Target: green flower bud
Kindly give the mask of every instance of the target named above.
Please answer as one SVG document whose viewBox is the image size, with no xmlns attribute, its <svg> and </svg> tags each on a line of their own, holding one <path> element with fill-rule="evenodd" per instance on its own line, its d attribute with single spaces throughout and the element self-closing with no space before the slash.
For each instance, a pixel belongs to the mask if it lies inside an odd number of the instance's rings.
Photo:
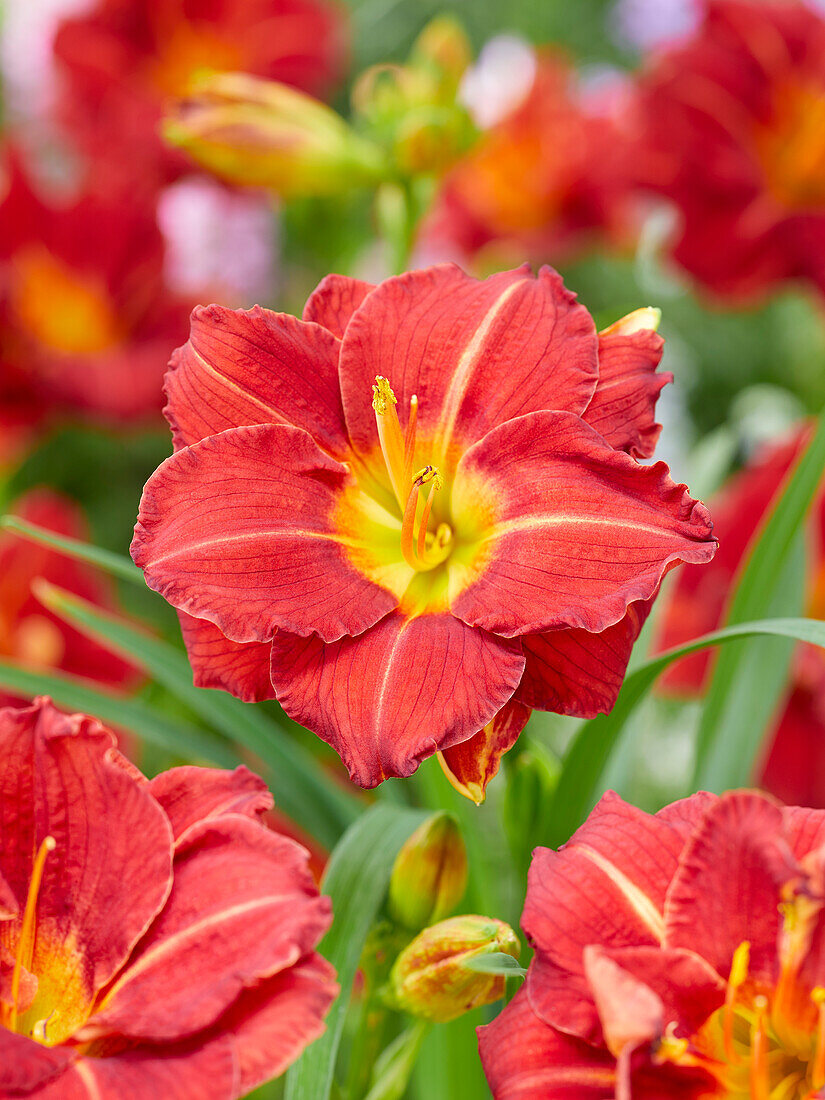
<svg viewBox="0 0 825 1100">
<path fill-rule="evenodd" d="M 455 818 L 444 812 L 435 814 L 420 825 L 401 848 L 391 874 L 389 890 L 389 911 L 394 920 L 411 930 L 416 931 L 443 919 L 460 903 L 466 889 L 468 869 L 465 845 Z"/>
<path fill-rule="evenodd" d="M 504 975 L 471 970 L 466 964 L 482 955 L 505 953 L 517 959 L 520 952 L 520 943 L 512 929 L 503 922 L 483 916 L 469 915 L 451 918 L 424 930 L 399 955 L 391 972 L 390 985 L 397 1007 L 415 1016 L 435 1022 L 447 1022 L 476 1007 L 496 1001 L 503 996 L 505 981 Z"/>
</svg>

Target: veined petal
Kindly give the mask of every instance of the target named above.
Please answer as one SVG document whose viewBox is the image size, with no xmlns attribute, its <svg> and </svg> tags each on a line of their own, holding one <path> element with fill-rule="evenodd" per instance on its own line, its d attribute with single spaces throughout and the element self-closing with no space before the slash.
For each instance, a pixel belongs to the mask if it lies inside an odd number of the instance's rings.
<svg viewBox="0 0 825 1100">
<path fill-rule="evenodd" d="M 303 321 L 320 324 L 338 338 L 342 338 L 351 317 L 369 293 L 375 289 L 374 285 L 358 279 L 336 274 L 329 274 L 322 280 L 307 300 L 303 313 Z"/>
<path fill-rule="evenodd" d="M 333 968 L 317 954 L 312 954 L 279 975 L 265 980 L 241 994 L 237 1002 L 221 1020 L 221 1026 L 229 1028 L 240 1074 L 240 1084 L 237 1095 L 243 1096 L 264 1082 L 283 1073 L 307 1045 L 320 1036 L 324 1030 L 323 1019 L 338 991 Z"/>
<path fill-rule="evenodd" d="M 329 899 L 319 897 L 307 864 L 307 852 L 295 842 L 261 827 L 258 822 L 231 813 L 191 826 L 176 852 L 173 887 L 170 899 L 83 1032 L 84 1038 L 113 1033 L 155 1042 L 185 1038 L 214 1023 L 246 987 L 290 967 L 314 947 L 331 922 Z"/>
<path fill-rule="evenodd" d="M 276 697 L 269 676 L 270 656 L 270 642 L 232 642 L 223 635 L 217 626 L 207 620 L 194 618 L 182 611 L 177 611 L 182 634 L 193 673 L 194 684 L 199 687 L 224 689 L 245 702 L 257 702 Z"/>
<path fill-rule="evenodd" d="M 522 989 L 492 1023 L 478 1029 L 480 1056 L 494 1100 L 547 1100 L 551 1097 L 562 1097 L 566 1100 L 611 1100 L 615 1095 L 615 1059 L 603 1048 L 598 1048 L 554 1030 L 535 1015 L 530 1006 L 526 991 Z"/>
<path fill-rule="evenodd" d="M 134 1100 L 195 1100 L 204 1096 L 230 1100 L 241 1095 L 237 1090 L 238 1073 L 230 1037 L 221 1035 L 203 1043 L 195 1042 L 158 1047 L 144 1046 L 125 1050 L 111 1056 L 81 1057 L 61 1076 L 36 1093 L 36 1100 L 113 1100 L 117 1098 Z"/>
<path fill-rule="evenodd" d="M 622 684 L 632 649 L 652 605 L 652 600 L 632 603 L 625 616 L 616 624 L 597 634 L 578 629 L 564 629 L 523 637 L 522 642 L 526 661 L 525 672 L 518 694 L 520 699 L 531 707 L 589 719 L 612 709 Z"/>
<path fill-rule="evenodd" d="M 396 610 L 363 635 L 326 645 L 319 639 L 276 634 L 272 648 L 272 681 L 284 710 L 333 746 L 349 769 L 354 782 L 373 787 L 387 777 L 411 775 L 423 759 L 465 739 L 486 725 L 513 695 L 524 666 L 520 645 L 465 625 L 447 613 L 425 613 L 411 618 Z"/>
<path fill-rule="evenodd" d="M 654 596 L 666 571 L 679 561 L 702 562 L 711 560 L 716 547 L 707 508 L 689 497 L 685 486 L 674 484 L 664 463 L 646 467 L 611 447 L 578 417 L 570 413 L 536 412 L 496 427 L 461 458 L 453 490 L 452 507 L 457 533 L 469 543 L 467 568 L 451 592 L 451 610 L 464 621 L 505 636 L 538 633 L 567 626 L 598 633 L 622 620 L 630 604 Z"/>
<path fill-rule="evenodd" d="M 782 832 L 783 818 L 781 806 L 757 792 L 737 791 L 724 795 L 708 811 L 687 844 L 669 888 L 665 907 L 666 945 L 691 949 L 707 960 L 724 980 L 728 979 L 735 950 L 744 940 L 750 943 L 748 976 L 756 981 L 774 982 L 777 963 L 777 938 L 780 926 L 780 886 L 794 875 L 795 861 Z"/>
<path fill-rule="evenodd" d="M 169 822 L 144 781 L 136 781 L 134 769 L 116 752 L 114 736 L 91 718 L 63 715 L 43 698 L 29 708 L 0 710 L 0 835 L 5 837 L 0 859 L 3 874 L 23 911 L 32 874 L 34 855 L 47 836 L 53 838 L 56 847 L 46 857 L 37 903 L 37 928 L 31 969 L 38 979 L 38 991 L 30 1012 L 49 1016 L 56 1004 L 61 1010 L 50 1017 L 50 1036 L 53 1041 L 70 1034 L 85 1020 L 96 992 L 113 977 L 161 908 L 170 890 L 172 871 L 172 836 Z M 0 922 L 0 943 L 14 952 L 20 927 L 17 921 Z"/>
<path fill-rule="evenodd" d="M 305 431 L 282 425 L 265 425 L 229 430 L 176 453 L 164 462 L 146 484 L 131 553 L 145 574 L 147 584 L 180 610 L 214 623 L 232 642 L 265 642 L 280 628 L 299 634 L 316 633 L 327 641 L 363 632 L 396 606 L 396 598 L 351 566 L 344 544 L 357 544 L 359 531 L 341 532 L 336 525 L 335 510 L 351 477 L 348 469 L 323 452 Z"/>
<path fill-rule="evenodd" d="M 192 311 L 190 340 L 174 352 L 164 384 L 169 403 L 164 410 L 171 426 L 176 449 L 233 427 L 270 423 L 286 423 L 305 429 L 330 453 L 341 456 L 348 449 L 338 379 L 339 342 L 326 328 L 256 306 L 247 312 L 213 305 Z"/>
<path fill-rule="evenodd" d="M 61 1083 L 63 1071 L 73 1062 L 74 1053 L 66 1047 L 49 1048 L 25 1036 L 0 1028 L 0 1094 L 4 1097 L 26 1096 L 34 1093 L 39 1099 L 41 1091 L 51 1079 L 60 1078 Z"/>
<path fill-rule="evenodd" d="M 202 821 L 226 814 L 241 814 L 255 819 L 272 808 L 274 801 L 264 781 L 243 765 L 238 766 L 234 771 L 185 765 L 159 773 L 149 783 L 149 790 L 162 807 L 170 822 L 175 840 L 178 844 L 189 828 Z"/>
<path fill-rule="evenodd" d="M 661 998 L 643 981 L 620 966 L 613 957 L 598 946 L 587 946 L 583 953 L 585 975 L 599 1015 L 604 1041 L 609 1049 L 618 1059 L 628 1046 L 631 1050 L 643 1044 L 653 1043 L 664 1033 L 665 1009 Z"/>
<path fill-rule="evenodd" d="M 665 342 L 652 328 L 634 328 L 630 325 L 631 315 L 599 334 L 599 380 L 593 396 L 582 418 L 591 425 L 614 447 L 638 458 L 648 458 L 653 454 L 662 426 L 655 422 L 655 406 L 662 388 L 673 379 L 670 373 L 656 374 Z"/>
<path fill-rule="evenodd" d="M 663 913 L 665 889 L 677 867 L 683 841 L 669 825 L 629 805 L 609 791 L 569 842 L 558 851 L 537 848 L 531 866 L 522 927 L 537 951 L 526 983 L 533 1008 L 545 1021 L 565 1031 L 595 1041 L 600 1033 L 597 1014 L 584 975 L 582 952 L 587 945 L 613 947 L 661 945 L 665 929 Z"/>
<path fill-rule="evenodd" d="M 414 466 L 434 463 L 448 473 L 461 451 L 502 421 L 539 409 L 556 408 L 582 413 L 590 400 L 597 382 L 597 343 L 591 317 L 552 270 L 544 267 L 535 279 L 525 267 L 477 281 L 451 264 L 390 278 L 369 294 L 351 319 L 341 344 L 340 375 L 344 410 L 352 444 L 358 453 L 370 457 L 378 446 L 377 429 L 369 398 L 376 374 L 388 377 L 401 410 L 406 410 L 413 395 L 418 396 L 418 445 Z"/>
<path fill-rule="evenodd" d="M 503 755 L 512 747 L 529 719 L 531 712 L 530 708 L 512 697 L 485 727 L 469 739 L 444 750 L 439 756 L 442 767 L 450 783 L 457 791 L 478 804 L 484 802 L 487 785 L 498 772 Z"/>
</svg>

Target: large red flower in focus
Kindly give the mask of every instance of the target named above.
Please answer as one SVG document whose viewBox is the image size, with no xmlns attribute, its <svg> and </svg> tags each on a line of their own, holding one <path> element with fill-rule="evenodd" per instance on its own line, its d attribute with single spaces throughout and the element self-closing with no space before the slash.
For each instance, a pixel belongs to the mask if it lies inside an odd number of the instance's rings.
<svg viewBox="0 0 825 1100">
<path fill-rule="evenodd" d="M 37 670 L 52 668 L 117 687 L 133 686 L 139 677 L 134 668 L 57 617 L 40 602 L 32 590 L 32 582 L 41 577 L 96 605 L 112 608 L 116 594 L 107 579 L 92 569 L 44 546 L 35 545 L 8 531 L 0 534 L 0 655 Z M 16 502 L 11 511 L 20 518 L 63 536 L 85 538 L 89 532 L 77 505 L 49 490 L 42 489 L 28 492 Z M 0 692 L 0 705 L 12 700 Z"/>
<path fill-rule="evenodd" d="M 187 94 L 192 79 L 202 71 L 241 71 L 284 83 L 314 94 L 323 94 L 342 74 L 346 49 L 343 10 L 332 0 L 100 0 L 89 13 L 66 20 L 58 30 L 54 46 L 66 87 L 62 108 L 69 127 L 96 163 L 140 163 L 144 172 L 154 169 L 167 178 L 186 164 L 184 157 L 164 149 L 157 133 L 164 101 Z"/>
<path fill-rule="evenodd" d="M 797 0 L 708 0 L 705 21 L 691 40 L 655 59 L 639 83 L 636 120 L 639 142 L 637 161 L 640 182 L 675 203 L 682 223 L 674 251 L 675 260 L 713 292 L 734 299 L 750 299 L 787 278 L 806 278 L 825 290 L 825 19 Z"/>
<path fill-rule="evenodd" d="M 151 586 L 178 608 L 197 681 L 252 700 L 277 696 L 287 713 L 331 743 L 362 786 L 413 772 L 421 760 L 439 750 L 459 787 L 477 798 L 534 707 L 590 716 L 613 706 L 634 640 L 665 572 L 678 561 L 707 562 L 715 550 L 707 510 L 671 481 L 665 465 L 641 466 L 631 455 L 649 455 L 658 434 L 652 411 L 664 378 L 655 373 L 661 349 L 653 311 L 642 309 L 598 336 L 591 317 L 549 268 L 534 278 L 526 267 L 477 282 L 450 264 L 394 277 L 376 287 L 334 275 L 325 279 L 306 304 L 303 321 L 263 310 L 231 311 L 215 306 L 195 311 L 190 342 L 173 357 L 166 385 L 176 450 L 145 486 L 132 552 Z"/>
<path fill-rule="evenodd" d="M 163 240 L 155 221 L 154 203 L 117 190 L 104 193 L 92 187 L 68 205 L 43 200 L 25 176 L 16 154 L 9 156 L 7 186 L 0 205 L 0 329 L 2 333 L 0 392 L 17 398 L 26 391 L 34 402 L 118 419 L 145 416 L 160 409 L 162 379 L 170 343 L 184 336 L 192 303 L 175 298 L 163 284 Z"/>
<path fill-rule="evenodd" d="M 452 247 L 469 256 L 492 243 L 534 257 L 559 259 L 603 236 L 617 242 L 627 238 L 630 224 L 629 191 L 624 138 L 609 113 L 590 108 L 573 86 L 574 76 L 570 66 L 558 55 L 546 54 L 539 59 L 533 85 L 522 103 L 484 134 L 477 145 L 449 172 L 432 215 L 425 222 L 423 249 L 436 250 Z"/>
<path fill-rule="evenodd" d="M 0 1096 L 57 1100 L 174 1098 L 178 1100 L 233 1100 L 281 1072 L 323 1030 L 322 1017 L 337 992 L 330 966 L 312 950 L 330 923 L 329 901 L 318 896 L 303 848 L 266 828 L 257 818 L 272 804 L 264 783 L 243 767 L 232 772 L 181 766 L 148 781 L 115 750 L 113 736 L 90 717 L 59 714 L 46 699 L 26 709 L 0 711 L 0 833 Z"/>
<path fill-rule="evenodd" d="M 726 608 L 740 568 L 806 440 L 808 432 L 803 429 L 787 441 L 766 448 L 748 466 L 733 477 L 713 504 L 714 528 L 721 541 L 720 550 L 706 571 L 688 566 L 681 570 L 668 596 L 656 646 L 662 650 L 682 645 L 723 625 Z M 782 800 L 825 808 L 825 660 L 819 647 L 800 646 L 794 657 L 787 701 L 767 742 L 767 753 L 761 767 L 760 783 Z M 811 565 L 807 581 L 807 615 L 825 619 L 825 495 L 820 494 L 808 531 L 808 554 Z M 710 654 L 706 651 L 676 662 L 663 677 L 663 689 L 677 695 L 698 695 L 705 689 L 709 676 Z"/>
<path fill-rule="evenodd" d="M 493 1024 L 479 1030 L 481 1056 L 495 1100 L 639 1100 L 731 1098 L 745 1100 L 803 1100 L 822 1096 L 825 1089 L 825 964 L 822 947 L 825 930 L 825 812 L 783 807 L 757 792 L 738 791 L 720 797 L 698 794 L 649 816 L 608 793 L 568 844 L 556 851 L 538 848 L 533 858 L 522 925 L 536 950 L 524 987 Z"/>
</svg>

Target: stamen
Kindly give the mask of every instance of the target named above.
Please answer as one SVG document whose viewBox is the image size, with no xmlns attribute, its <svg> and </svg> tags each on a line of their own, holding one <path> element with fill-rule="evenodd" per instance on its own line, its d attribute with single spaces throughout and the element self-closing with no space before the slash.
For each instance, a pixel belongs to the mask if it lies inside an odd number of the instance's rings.
<svg viewBox="0 0 825 1100">
<path fill-rule="evenodd" d="M 372 404 L 376 419 L 379 441 L 394 493 L 401 508 L 405 507 L 407 481 L 404 476 L 405 466 L 405 446 L 396 409 L 397 400 L 387 379 L 382 376 L 376 376 L 373 392 Z"/>
<path fill-rule="evenodd" d="M 746 980 L 749 966 L 750 941 L 742 941 L 735 950 L 732 962 L 726 993 L 723 1020 L 723 1032 L 725 1053 L 730 1062 L 740 1061 L 734 1046 L 734 1039 L 735 1005 L 739 989 Z"/>
<path fill-rule="evenodd" d="M 53 837 L 47 836 L 41 843 L 36 856 L 27 895 L 12 977 L 11 990 L 10 1030 L 15 1031 L 18 1013 L 17 1008 L 22 968 L 31 968 L 34 939 L 34 928 L 37 899 L 48 854 L 56 849 L 56 842 Z"/>
<path fill-rule="evenodd" d="M 419 559 L 423 560 L 426 552 L 426 540 L 428 524 L 433 500 L 436 490 L 439 488 L 438 479 L 434 478 L 431 483 L 426 499 L 419 527 L 416 552 Z"/>
<path fill-rule="evenodd" d="M 412 395 L 410 399 L 410 407 L 404 445 L 404 483 L 408 485 L 412 477 L 412 470 L 414 457 L 418 410 L 418 399 L 416 395 Z"/>
<path fill-rule="evenodd" d="M 763 996 L 757 996 L 754 1000 L 754 1007 L 756 1011 L 756 1018 L 751 1029 L 751 1049 L 752 1055 L 750 1071 L 750 1090 L 751 1100 L 770 1100 L 770 1067 L 768 1058 L 769 1050 L 769 1044 L 767 1030 L 767 1014 L 768 1000 Z"/>
<path fill-rule="evenodd" d="M 815 987 L 811 994 L 811 999 L 817 1007 L 819 1015 L 818 1020 L 815 1055 L 811 1071 L 813 1089 L 817 1091 L 822 1089 L 825 1084 L 825 987 Z"/>
</svg>

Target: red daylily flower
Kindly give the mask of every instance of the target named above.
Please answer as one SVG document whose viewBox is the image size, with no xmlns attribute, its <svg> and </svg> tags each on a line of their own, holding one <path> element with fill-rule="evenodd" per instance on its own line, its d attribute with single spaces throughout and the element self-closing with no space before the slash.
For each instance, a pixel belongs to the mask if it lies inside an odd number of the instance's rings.
<svg viewBox="0 0 825 1100">
<path fill-rule="evenodd" d="M 0 316 L 3 348 L 0 370 L 2 393 L 25 393 L 48 407 L 67 407 L 95 415 L 121 419 L 145 416 L 159 409 L 163 373 L 170 343 L 184 335 L 191 303 L 173 297 L 163 284 L 163 241 L 156 224 L 153 202 L 143 203 L 130 194 L 89 190 L 69 205 L 47 202 L 36 193 L 13 154 L 8 163 L 8 186 L 0 206 Z"/>
<path fill-rule="evenodd" d="M 55 51 L 65 85 L 63 111 L 68 126 L 95 163 L 111 164 L 116 168 L 125 156 L 132 165 L 137 158 L 144 171 L 155 168 L 162 178 L 175 176 L 187 164 L 184 157 L 163 147 L 157 132 L 165 100 L 186 95 L 192 81 L 201 71 L 240 71 L 288 84 L 313 94 L 322 94 L 341 76 L 346 50 L 343 10 L 330 0 L 100 0 L 90 12 L 64 21 L 56 34 Z"/>
<path fill-rule="evenodd" d="M 443 250 L 451 245 L 467 257 L 488 246 L 507 248 L 539 259 L 567 257 L 601 236 L 618 243 L 629 239 L 631 222 L 624 139 L 610 114 L 592 109 L 574 87 L 571 66 L 559 55 L 545 54 L 539 60 L 533 85 L 524 101 L 483 135 L 477 145 L 449 173 L 434 211 L 423 228 L 423 250 Z"/>
<path fill-rule="evenodd" d="M 676 204 L 682 223 L 673 253 L 677 262 L 714 293 L 736 300 L 753 299 L 784 280 L 803 277 L 825 290 L 825 19 L 797 0 L 767 0 L 758 4 L 742 0 L 708 0 L 704 22 L 691 40 L 659 56 L 640 80 L 634 119 L 639 143 L 636 159 L 640 183 Z"/>
<path fill-rule="evenodd" d="M 655 373 L 661 349 L 653 310 L 640 310 L 598 336 L 590 316 L 549 268 L 533 278 L 526 267 L 477 282 L 450 264 L 393 277 L 377 287 L 330 275 L 309 299 L 303 320 L 262 310 L 231 311 L 215 306 L 195 311 L 190 342 L 174 355 L 166 384 L 176 451 L 146 483 L 132 551 L 149 584 L 178 609 L 197 683 L 225 688 L 244 699 L 278 698 L 287 713 L 331 743 L 362 786 L 409 773 L 437 750 L 447 756 L 476 735 L 477 775 L 461 760 L 459 786 L 476 795 L 534 707 L 590 716 L 613 706 L 633 642 L 665 572 L 678 561 L 707 562 L 715 549 L 707 510 L 671 481 L 665 465 L 640 466 L 631 455 L 649 455 L 659 432 L 652 411 L 665 378 Z"/>
<path fill-rule="evenodd" d="M 138 676 L 134 668 L 102 646 L 94 642 L 57 617 L 40 602 L 32 590 L 32 582 L 41 577 L 101 607 L 112 608 L 115 602 L 114 588 L 102 574 L 46 547 L 33 544 L 12 533 L 0 533 L 0 655 L 36 669 L 56 669 L 113 686 L 128 687 L 136 683 Z M 20 518 L 61 535 L 84 539 L 88 533 L 83 517 L 76 505 L 52 491 L 43 489 L 29 492 L 17 501 L 11 511 Z M 0 706 L 13 702 L 12 697 L 0 694 Z"/>
<path fill-rule="evenodd" d="M 726 607 L 740 569 L 809 434 L 803 428 L 789 440 L 766 448 L 722 490 L 713 506 L 715 529 L 721 540 L 720 550 L 706 571 L 686 567 L 680 572 L 667 598 L 656 647 L 662 650 L 682 645 L 723 625 Z M 825 808 L 825 660 L 819 647 L 800 646 L 794 656 L 787 700 L 766 743 L 766 752 L 761 764 L 759 782 L 782 800 Z M 808 527 L 807 616 L 825 619 L 825 493 L 820 493 Z M 684 659 L 671 666 L 661 681 L 664 690 L 677 695 L 698 695 L 706 688 L 712 656 L 706 651 Z"/>
<path fill-rule="evenodd" d="M 330 966 L 312 950 L 330 923 L 329 900 L 319 897 L 300 845 L 267 829 L 257 818 L 272 804 L 264 783 L 243 767 L 231 772 L 191 767 L 176 768 L 148 781 L 114 749 L 114 737 L 91 717 L 59 714 L 45 699 L 28 708 L 0 710 L 0 742 L 4 764 L 0 784 L 0 1098 L 31 1097 L 41 1100 L 176 1098 L 233 1100 L 284 1070 L 323 1029 L 322 1017 L 337 992 Z"/>
<path fill-rule="evenodd" d="M 825 1090 L 825 978 L 821 948 L 825 931 L 825 812 L 782 806 L 758 792 L 738 791 L 719 797 L 701 793 L 648 816 L 609 792 L 570 841 L 557 851 L 540 848 L 534 854 L 522 924 L 536 951 L 523 988 L 492 1025 L 480 1029 L 480 1053 L 495 1100 L 660 1100 L 664 1097 L 812 1100 Z"/>
</svg>

